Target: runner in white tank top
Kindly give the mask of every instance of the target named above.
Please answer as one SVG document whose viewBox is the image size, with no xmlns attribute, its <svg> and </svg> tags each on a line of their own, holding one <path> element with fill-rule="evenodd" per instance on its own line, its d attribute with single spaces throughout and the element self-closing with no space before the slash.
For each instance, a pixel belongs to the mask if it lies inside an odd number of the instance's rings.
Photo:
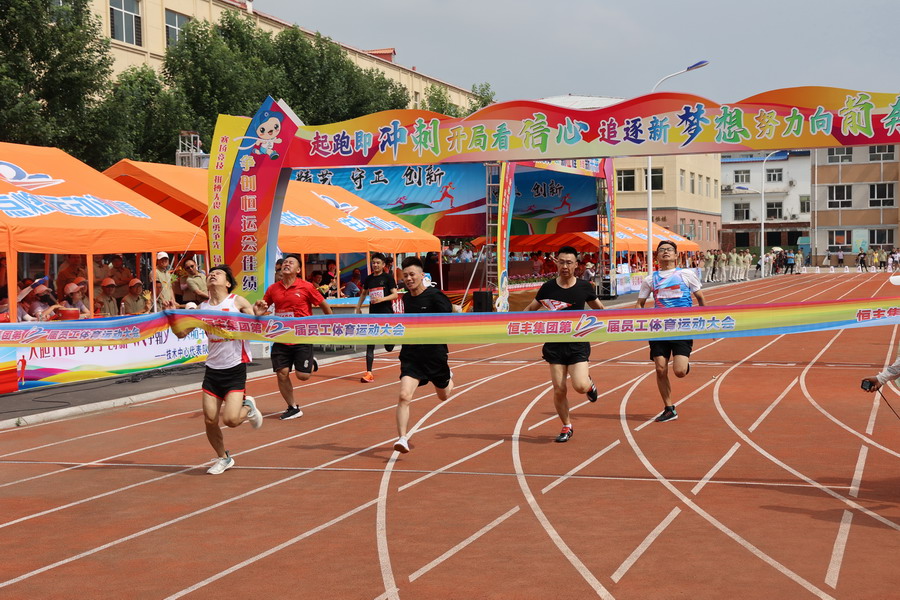
<svg viewBox="0 0 900 600">
<path fill-rule="evenodd" d="M 250 361 L 249 341 L 227 339 L 210 334 L 205 374 L 202 386 L 203 394 L 202 400 L 207 440 L 219 456 L 206 473 L 217 475 L 234 466 L 235 461 L 226 450 L 220 421 L 228 427 L 235 428 L 248 420 L 255 430 L 262 425 L 263 419 L 253 397 L 245 395 L 246 379 L 246 366 Z M 207 277 L 209 300 L 203 302 L 200 307 L 205 310 L 229 312 L 260 316 L 246 299 L 231 292 L 237 285 L 229 267 L 221 265 L 212 268 Z M 191 330 L 175 332 L 179 338 L 185 337 Z"/>
<path fill-rule="evenodd" d="M 250 344 L 248 340 L 236 340 L 223 338 L 209 333 L 208 338 L 209 343 L 206 366 L 215 369 L 228 369 L 242 363 L 249 363 L 251 354 L 250 349 Z M 199 308 L 203 310 L 216 310 L 228 312 L 241 312 L 237 305 L 237 295 L 229 294 L 220 304 L 211 304 L 212 298 L 201 303 Z"/>
</svg>

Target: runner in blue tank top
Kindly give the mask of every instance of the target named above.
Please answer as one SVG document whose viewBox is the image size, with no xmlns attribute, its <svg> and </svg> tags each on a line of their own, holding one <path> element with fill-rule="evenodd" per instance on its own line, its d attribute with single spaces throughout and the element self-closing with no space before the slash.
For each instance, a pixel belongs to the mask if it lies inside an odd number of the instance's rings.
<svg viewBox="0 0 900 600">
<path fill-rule="evenodd" d="M 656 252 L 659 270 L 643 280 L 636 305 L 643 309 L 649 296 L 653 294 L 655 308 L 693 307 L 692 294 L 700 307 L 705 305 L 699 278 L 693 271 L 676 268 L 677 246 L 673 241 L 664 240 L 658 244 Z M 668 367 L 671 359 L 675 377 L 682 378 L 690 372 L 689 358 L 692 350 L 693 340 L 654 340 L 649 342 L 651 360 L 655 363 L 657 385 L 664 404 L 664 410 L 655 420 L 661 423 L 679 418 L 671 400 L 671 387 L 668 376 Z"/>
</svg>

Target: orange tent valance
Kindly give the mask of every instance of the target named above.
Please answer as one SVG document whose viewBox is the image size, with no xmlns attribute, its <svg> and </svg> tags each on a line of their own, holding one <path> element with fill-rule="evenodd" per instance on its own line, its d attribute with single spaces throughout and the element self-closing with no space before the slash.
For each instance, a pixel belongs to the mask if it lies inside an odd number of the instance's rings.
<svg viewBox="0 0 900 600">
<path fill-rule="evenodd" d="M 334 254 L 356 252 L 381 252 L 394 253 L 440 251 L 439 238 L 425 232 L 339 187 L 291 181 L 288 186 L 284 203 L 278 242 L 281 251 L 306 254 L 315 253 Z M 106 175 L 151 200 L 160 206 L 198 225 L 204 221 L 207 210 L 207 170 L 124 160 L 105 170 Z M 380 228 L 372 223 L 383 224 Z"/>
</svg>

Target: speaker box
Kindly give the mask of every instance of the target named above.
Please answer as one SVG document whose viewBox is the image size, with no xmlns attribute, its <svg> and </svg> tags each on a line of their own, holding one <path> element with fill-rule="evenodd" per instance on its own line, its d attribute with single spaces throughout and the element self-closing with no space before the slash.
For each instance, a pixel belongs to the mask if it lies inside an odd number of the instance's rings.
<svg viewBox="0 0 900 600">
<path fill-rule="evenodd" d="M 475 291 L 473 294 L 473 312 L 494 312 L 493 299 L 493 294 L 488 291 Z"/>
</svg>

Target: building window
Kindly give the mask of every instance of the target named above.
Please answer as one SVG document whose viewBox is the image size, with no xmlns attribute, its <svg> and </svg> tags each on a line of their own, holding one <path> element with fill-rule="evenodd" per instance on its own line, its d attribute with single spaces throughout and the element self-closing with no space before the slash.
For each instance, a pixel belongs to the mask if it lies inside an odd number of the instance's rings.
<svg viewBox="0 0 900 600">
<path fill-rule="evenodd" d="M 110 34 L 112 38 L 123 42 L 139 46 L 142 46 L 142 37 L 140 7 L 138 0 L 109 0 L 111 30 Z"/>
<path fill-rule="evenodd" d="M 695 195 L 696 191 L 695 178 L 695 173 L 691 172 L 689 182 L 690 180 L 690 193 Z"/>
<path fill-rule="evenodd" d="M 734 184 L 750 184 L 750 170 L 734 170 Z"/>
<path fill-rule="evenodd" d="M 766 181 L 771 183 L 774 182 L 783 182 L 783 168 L 766 168 Z"/>
<path fill-rule="evenodd" d="M 869 184 L 869 207 L 889 207 L 894 206 L 894 184 L 892 183 Z"/>
<path fill-rule="evenodd" d="M 750 221 L 750 203 L 734 203 L 734 221 Z"/>
<path fill-rule="evenodd" d="M 693 240 L 696 236 L 696 221 L 692 219 L 689 223 L 689 230 L 688 237 Z"/>
<path fill-rule="evenodd" d="M 714 178 L 713 183 L 713 192 L 715 197 L 719 197 L 720 190 L 719 185 L 719 180 Z"/>
<path fill-rule="evenodd" d="M 175 45 L 178 41 L 182 33 L 183 27 L 191 20 L 188 16 L 168 10 L 165 11 L 166 21 L 166 47 Z"/>
<path fill-rule="evenodd" d="M 895 160 L 894 145 L 876 145 L 874 146 L 869 146 L 869 160 L 873 162 L 886 161 L 891 161 Z"/>
<path fill-rule="evenodd" d="M 712 241 L 713 238 L 711 236 L 712 224 L 713 223 L 708 221 L 707 224 L 707 240 Z"/>
<path fill-rule="evenodd" d="M 680 222 L 680 229 L 679 233 L 682 237 L 687 235 L 686 226 L 686 219 L 681 217 Z"/>
<path fill-rule="evenodd" d="M 783 217 L 783 203 L 779 201 L 775 202 L 766 202 L 766 220 L 781 220 Z"/>
<path fill-rule="evenodd" d="M 828 187 L 828 208 L 850 208 L 852 205 L 852 193 L 850 185 L 833 185 Z"/>
<path fill-rule="evenodd" d="M 894 246 L 894 229 L 869 229 L 869 247 L 883 247 L 891 250 Z"/>
<path fill-rule="evenodd" d="M 706 194 L 705 194 L 708 198 L 711 194 L 711 179 L 710 177 L 706 177 Z"/>
<path fill-rule="evenodd" d="M 828 230 L 828 249 L 832 252 L 836 252 L 839 250 L 849 252 L 851 248 L 851 230 Z"/>
<path fill-rule="evenodd" d="M 417 90 L 415 93 L 414 91 L 414 108 L 418 109 L 419 108 L 420 98 L 420 94 Z"/>
<path fill-rule="evenodd" d="M 835 163 L 852 162 L 852 148 L 839 147 L 841 148 L 827 148 L 827 163 Z"/>
<path fill-rule="evenodd" d="M 810 213 L 810 195 L 800 195 L 799 197 L 800 209 L 800 213 Z"/>
<path fill-rule="evenodd" d="M 617 170 L 617 191 L 621 192 L 630 191 L 636 191 L 636 178 L 634 169 L 628 169 L 626 170 Z"/>
<path fill-rule="evenodd" d="M 651 173 L 651 179 L 652 191 L 663 191 L 663 168 L 661 167 L 659 168 L 652 168 Z M 644 171 L 646 177 L 646 168 Z M 646 186 L 646 180 L 645 183 Z"/>
<path fill-rule="evenodd" d="M 679 187 L 680 191 L 685 191 L 685 180 L 686 174 L 685 170 L 680 170 L 679 181 Z"/>
</svg>

